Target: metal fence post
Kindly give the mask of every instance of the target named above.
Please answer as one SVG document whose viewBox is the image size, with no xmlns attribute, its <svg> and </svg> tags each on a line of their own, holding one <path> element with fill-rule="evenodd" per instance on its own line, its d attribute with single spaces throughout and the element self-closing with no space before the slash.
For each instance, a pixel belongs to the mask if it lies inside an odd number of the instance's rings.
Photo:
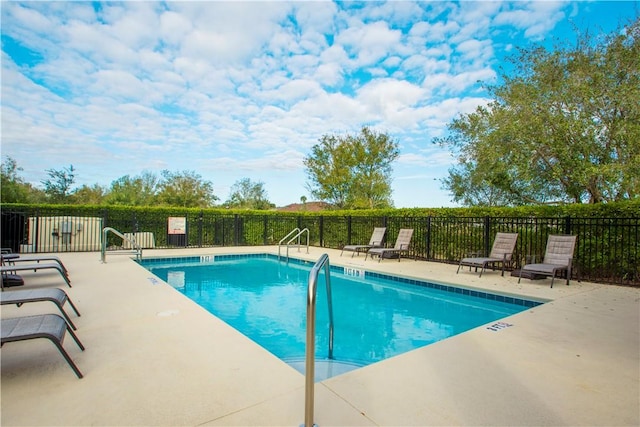
<svg viewBox="0 0 640 427">
<path fill-rule="evenodd" d="M 203 237 L 203 228 L 204 214 L 203 210 L 201 210 L 199 215 L 198 222 L 198 247 L 202 247 Z"/>
<path fill-rule="evenodd" d="M 268 219 L 267 215 L 263 215 L 263 245 L 268 245 Z"/>
<path fill-rule="evenodd" d="M 564 231 L 565 234 L 570 235 L 571 233 L 571 218 L 570 216 L 566 216 L 565 218 Z"/>
<path fill-rule="evenodd" d="M 240 215 L 236 214 L 234 216 L 234 246 L 238 246 L 239 238 L 239 231 L 240 233 L 239 227 L 240 229 L 239 222 L 239 216 Z"/>
<path fill-rule="evenodd" d="M 484 256 L 489 256 L 490 250 L 490 240 L 491 236 L 490 223 L 490 218 L 488 215 L 484 217 L 484 234 L 483 238 L 484 250 Z"/>
<path fill-rule="evenodd" d="M 37 209 L 35 213 L 34 226 L 35 230 L 34 235 L 34 243 L 33 252 L 38 254 L 39 250 L 38 250 L 40 243 L 39 239 L 40 231 L 39 233 L 40 215 L 40 209 Z"/>
<path fill-rule="evenodd" d="M 427 220 L 426 239 L 425 246 L 426 244 L 425 250 L 425 254 L 426 260 L 429 260 L 431 256 L 430 254 L 431 242 L 431 221 L 432 217 L 428 215 Z"/>
</svg>

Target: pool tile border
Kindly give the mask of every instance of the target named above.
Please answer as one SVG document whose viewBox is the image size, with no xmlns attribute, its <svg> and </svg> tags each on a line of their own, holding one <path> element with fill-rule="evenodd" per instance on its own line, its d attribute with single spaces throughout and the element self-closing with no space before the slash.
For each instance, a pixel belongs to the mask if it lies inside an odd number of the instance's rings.
<svg viewBox="0 0 640 427">
<path fill-rule="evenodd" d="M 526 299 L 513 296 L 503 295 L 455 286 L 402 277 L 359 269 L 354 270 L 343 266 L 330 265 L 330 270 L 350 276 L 362 277 L 363 272 L 365 280 L 367 277 L 376 278 L 408 284 L 474 297 L 517 305 L 529 308 L 535 307 L 544 304 L 544 302 Z M 230 254 L 169 257 L 147 258 L 137 261 L 142 266 L 161 264 L 170 262 L 180 264 L 186 264 L 199 263 L 203 264 L 221 261 L 255 258 L 264 258 L 278 260 L 279 256 L 266 253 L 260 253 L 256 254 Z M 302 265 L 313 265 L 315 262 L 289 257 L 287 262 Z"/>
</svg>

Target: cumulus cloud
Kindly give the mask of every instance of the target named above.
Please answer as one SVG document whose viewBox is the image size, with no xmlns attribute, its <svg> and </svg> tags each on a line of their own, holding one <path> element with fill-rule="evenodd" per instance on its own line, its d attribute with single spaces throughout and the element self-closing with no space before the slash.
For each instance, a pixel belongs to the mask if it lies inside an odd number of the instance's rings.
<svg viewBox="0 0 640 427">
<path fill-rule="evenodd" d="M 287 204 L 304 194 L 303 158 L 322 135 L 352 133 L 365 124 L 388 133 L 402 145 L 399 163 L 404 177 L 442 176 L 452 161 L 449 153 L 429 141 L 444 134 L 449 120 L 488 102 L 477 81 L 490 82 L 496 78 L 497 53 L 514 44 L 513 35 L 536 40 L 548 34 L 568 13 L 576 14 L 576 5 L 546 2 L 365 2 L 360 4 L 325 2 L 62 2 L 4 2 L 2 9 L 2 154 L 16 159 L 29 181 L 37 184 L 46 170 L 72 164 L 77 168 L 79 184 L 107 184 L 125 174 L 137 175 L 144 170 L 196 170 L 223 190 L 242 177 L 263 181 L 276 204 Z M 295 199 L 281 185 L 295 181 Z M 496 39 L 496 34 L 509 34 L 507 41 Z M 428 167 L 433 174 L 417 172 Z"/>
</svg>

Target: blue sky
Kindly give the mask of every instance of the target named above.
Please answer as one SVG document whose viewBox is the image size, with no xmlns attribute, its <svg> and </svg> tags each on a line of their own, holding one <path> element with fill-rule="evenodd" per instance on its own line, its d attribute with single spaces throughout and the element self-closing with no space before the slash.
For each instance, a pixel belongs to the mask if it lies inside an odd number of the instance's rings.
<svg viewBox="0 0 640 427">
<path fill-rule="evenodd" d="M 432 143 L 433 138 L 444 136 L 451 120 L 489 101 L 479 82 L 494 84 L 505 58 L 530 43 L 575 42 L 574 27 L 594 34 L 611 32 L 639 15 L 640 2 L 557 2 L 541 1 L 493 2 L 489 1 L 437 2 L 220 1 L 168 2 L 141 1 L 119 2 L 2 2 L 1 154 L 16 159 L 24 179 L 39 187 L 48 170 L 75 166 L 78 185 L 106 185 L 125 175 L 137 176 L 144 171 L 194 171 L 213 184 L 215 194 L 224 202 L 232 185 L 242 178 L 263 182 L 270 200 L 279 206 L 299 202 L 302 195 L 310 199 L 302 160 L 323 134 L 344 135 L 357 133 L 363 124 L 393 137 L 400 145 L 400 156 L 394 164 L 393 193 L 395 207 L 430 207 L 455 206 L 440 182 L 454 162 L 450 153 Z"/>
</svg>

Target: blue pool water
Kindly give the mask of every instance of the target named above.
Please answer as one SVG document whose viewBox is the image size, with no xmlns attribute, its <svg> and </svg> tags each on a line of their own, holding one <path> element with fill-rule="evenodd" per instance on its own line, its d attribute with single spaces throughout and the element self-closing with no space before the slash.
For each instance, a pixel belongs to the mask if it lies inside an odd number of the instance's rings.
<svg viewBox="0 0 640 427">
<path fill-rule="evenodd" d="M 373 363 L 438 341 L 522 311 L 540 303 L 448 286 L 331 266 L 331 282 L 334 316 L 334 359 L 327 373 L 318 373 L 321 378 Z M 304 372 L 306 326 L 306 292 L 311 263 L 292 260 L 287 263 L 269 255 L 234 255 L 142 260 L 141 264 L 170 285 L 275 355 Z M 328 332 L 329 326 L 324 273 L 320 273 L 318 284 L 316 339 L 316 359 L 323 360 L 328 358 Z"/>
</svg>

